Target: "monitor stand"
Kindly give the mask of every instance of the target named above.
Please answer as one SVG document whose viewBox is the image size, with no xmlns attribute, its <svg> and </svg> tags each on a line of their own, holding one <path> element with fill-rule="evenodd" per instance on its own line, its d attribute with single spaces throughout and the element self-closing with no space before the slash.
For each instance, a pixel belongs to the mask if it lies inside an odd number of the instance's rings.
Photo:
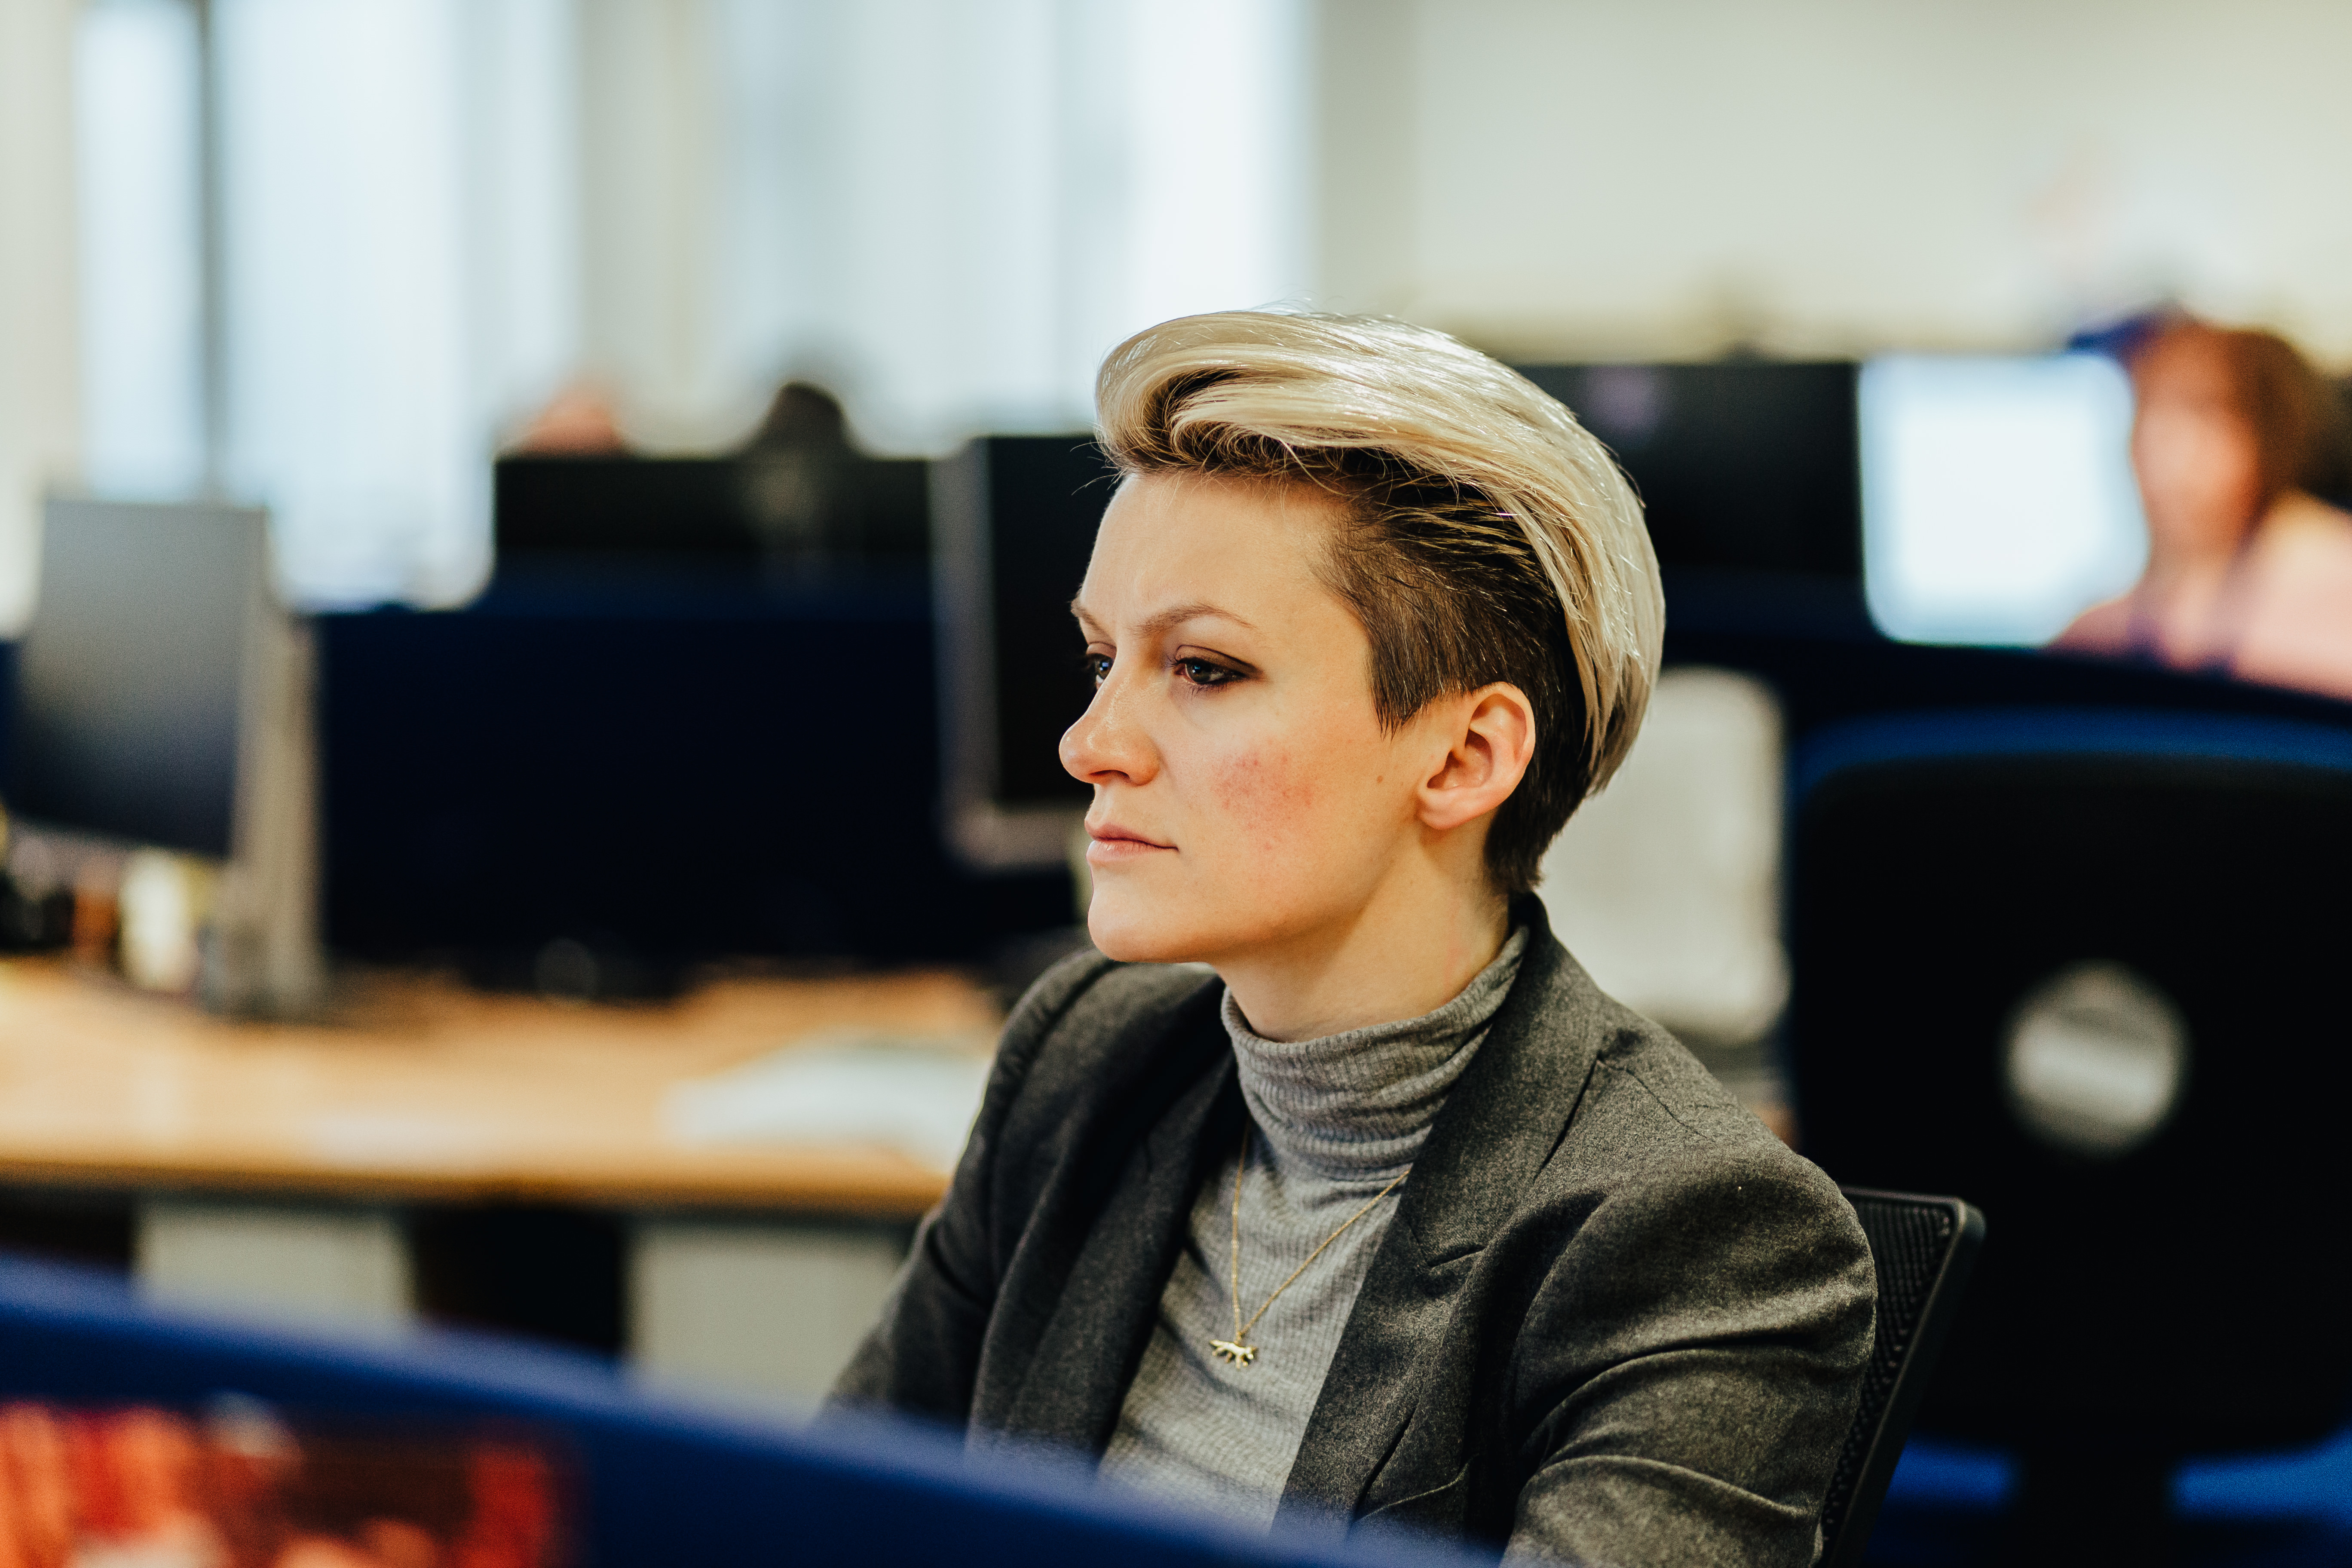
<svg viewBox="0 0 2352 1568">
<path fill-rule="evenodd" d="M 308 621 L 262 601 L 247 631 L 232 845 L 198 991 L 208 1009 L 236 1016 L 294 1018 L 314 1015 L 326 1001 L 326 976 L 320 934 L 314 633 Z"/>
</svg>

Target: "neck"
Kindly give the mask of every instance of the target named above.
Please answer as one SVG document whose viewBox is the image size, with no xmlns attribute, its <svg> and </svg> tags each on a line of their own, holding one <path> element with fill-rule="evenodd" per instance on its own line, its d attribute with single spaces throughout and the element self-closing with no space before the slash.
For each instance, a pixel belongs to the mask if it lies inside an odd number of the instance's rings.
<svg viewBox="0 0 2352 1568">
<path fill-rule="evenodd" d="M 1507 898 L 1477 877 L 1375 900 L 1350 921 L 1214 963 L 1252 1029 L 1267 1040 L 1297 1041 L 1419 1016 L 1449 1003 L 1496 956 L 1509 931 Z"/>
</svg>

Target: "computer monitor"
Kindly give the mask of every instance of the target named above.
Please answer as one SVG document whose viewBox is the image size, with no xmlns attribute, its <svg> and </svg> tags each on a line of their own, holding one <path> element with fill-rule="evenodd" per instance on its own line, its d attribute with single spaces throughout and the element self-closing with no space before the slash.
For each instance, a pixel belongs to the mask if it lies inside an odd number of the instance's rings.
<svg viewBox="0 0 2352 1568">
<path fill-rule="evenodd" d="M 1904 354 L 1874 358 L 1862 369 L 1858 394 L 1866 598 L 1879 629 L 1898 639 L 1932 643 L 2037 646 L 2056 636 L 2082 610 L 2128 587 L 2146 559 L 2146 531 L 2127 451 L 2133 405 L 2129 381 L 2116 362 L 2099 353 L 2077 353 L 2010 357 Z"/>
<path fill-rule="evenodd" d="M 35 613 L 19 647 L 7 804 L 26 819 L 127 846 L 154 846 L 226 860 L 205 993 L 215 1005 L 239 1011 L 298 1012 L 316 1000 L 322 976 L 316 926 L 315 777 L 309 628 L 278 604 L 270 584 L 268 518 L 253 509 L 55 500 L 47 503 Z"/>
<path fill-rule="evenodd" d="M 457 611 L 320 616 L 329 931 L 340 951 L 391 961 L 453 958 L 478 981 L 604 999 L 667 994 L 703 960 L 740 955 L 880 962 L 963 960 L 1069 921 L 1071 899 L 1058 837 L 1027 873 L 977 875 L 941 838 L 941 724 L 927 464 L 806 444 L 760 447 L 727 458 L 509 458 L 499 465 L 499 572 L 480 599 Z M 828 761 L 847 735 L 860 737 L 865 773 L 849 791 Z M 1065 632 L 1090 525 L 1046 625 Z M 1076 672 L 1078 647 L 1054 640 L 1049 679 Z M 992 662 L 979 700 L 994 701 Z"/>
<path fill-rule="evenodd" d="M 493 539 L 501 565 L 537 555 L 612 554 L 688 556 L 747 562 L 757 555 L 757 542 L 744 518 L 735 461 L 726 458 L 648 458 L 620 455 L 518 455 L 499 458 L 493 471 Z"/>
<path fill-rule="evenodd" d="M 1568 406 L 1586 427 L 1608 445 L 1638 489 L 1660 563 L 1670 574 L 1772 573 L 1852 581 L 1862 572 L 1853 363 L 1738 360 L 1702 363 L 1606 363 L 1526 365 L 1521 372 Z"/>
<path fill-rule="evenodd" d="M 933 521 L 947 834 L 957 853 L 976 868 L 1004 870 L 1061 865 L 1090 792 L 1061 769 L 1059 737 L 1086 708 L 1087 690 L 1068 605 L 1083 579 L 1097 525 L 1112 491 L 1114 474 L 1090 436 L 1068 435 L 982 437 L 933 468 Z"/>
<path fill-rule="evenodd" d="M 786 449 L 710 458 L 521 455 L 500 458 L 494 472 L 494 531 L 500 568 L 618 565 L 636 574 L 656 563 L 798 578 L 848 570 L 922 570 L 928 545 L 927 465 L 919 459 L 871 458 L 845 449 Z"/>
<path fill-rule="evenodd" d="M 244 509 L 133 505 L 58 500 L 47 507 L 37 608 L 20 647 L 8 803 L 20 815 L 115 838 L 225 858 L 231 853 L 241 685 L 247 624 L 267 568 L 263 514 Z"/>
</svg>

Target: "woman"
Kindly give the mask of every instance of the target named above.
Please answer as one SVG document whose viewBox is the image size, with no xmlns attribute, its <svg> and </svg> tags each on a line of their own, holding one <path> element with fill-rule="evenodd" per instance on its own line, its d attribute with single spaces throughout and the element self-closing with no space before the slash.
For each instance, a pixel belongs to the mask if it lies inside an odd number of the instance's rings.
<svg viewBox="0 0 2352 1568">
<path fill-rule="evenodd" d="M 2055 648 L 2130 658 L 2352 699 L 2352 517 L 2315 499 L 2311 489 L 2341 486 L 2345 456 L 2344 414 L 2336 393 L 2284 341 L 2271 333 L 2224 330 L 2185 320 L 2164 328 L 2131 361 L 2137 405 L 2131 447 L 2148 531 L 2147 565 L 2131 591 L 2084 613 L 2052 644 Z"/>
<path fill-rule="evenodd" d="M 1097 690 L 1060 748 L 1066 769 L 1091 785 L 1092 953 L 1050 972 L 1015 1010 L 961 1168 L 836 1395 L 962 1425 L 974 1443 L 1048 1440 L 1099 1456 L 1103 1474 L 1248 1521 L 1398 1519 L 1509 1542 L 1521 1554 L 1612 1563 L 1805 1563 L 1871 1340 L 1875 1283 L 1863 1235 L 1834 1186 L 1774 1140 L 1658 1027 L 1606 998 L 1551 937 L 1530 890 L 1544 847 L 1632 745 L 1658 657 L 1662 601 L 1636 500 L 1600 445 L 1525 379 L 1439 334 L 1382 321 L 1246 312 L 1187 318 L 1142 332 L 1110 355 L 1097 387 L 1103 443 L 1122 471 L 1074 608 Z"/>
</svg>

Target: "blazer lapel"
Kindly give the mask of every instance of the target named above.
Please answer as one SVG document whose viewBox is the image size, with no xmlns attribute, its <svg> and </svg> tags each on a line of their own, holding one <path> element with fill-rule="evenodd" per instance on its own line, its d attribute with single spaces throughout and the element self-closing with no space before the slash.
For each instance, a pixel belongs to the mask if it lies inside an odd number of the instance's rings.
<svg viewBox="0 0 2352 1568">
<path fill-rule="evenodd" d="M 1131 1377 L 1157 1320 L 1162 1290 L 1181 1239 L 1207 1160 L 1237 1140 L 1243 1110 L 1230 1049 L 1207 1057 L 1207 1071 L 1199 1071 L 1117 1165 L 1116 1185 L 1098 1209 L 1082 1202 L 1055 1223 L 1083 1225 L 1086 1237 L 1066 1276 L 1003 1423 L 1003 1436 L 1020 1441 L 1044 1441 L 1098 1454 L 1109 1441 Z"/>
<path fill-rule="evenodd" d="M 1550 933 L 1539 902 L 1527 896 L 1514 902 L 1514 919 L 1532 927 L 1519 973 L 1476 1056 L 1451 1094 L 1401 1193 L 1398 1211 L 1360 1292 L 1287 1481 L 1278 1518 L 1343 1520 L 1451 1479 L 1392 1465 L 1416 1423 L 1458 1431 L 1472 1394 L 1472 1370 L 1447 1339 L 1455 1307 L 1486 1243 L 1511 1215 L 1559 1142 L 1601 1045 L 1598 989 Z"/>
</svg>

